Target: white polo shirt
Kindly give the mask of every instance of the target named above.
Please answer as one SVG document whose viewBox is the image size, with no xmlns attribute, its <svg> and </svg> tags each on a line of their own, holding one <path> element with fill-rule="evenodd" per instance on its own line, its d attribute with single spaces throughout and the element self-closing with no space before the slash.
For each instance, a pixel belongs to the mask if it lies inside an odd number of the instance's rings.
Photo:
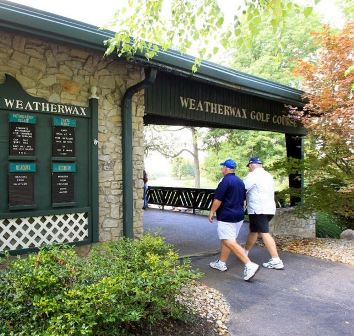
<svg viewBox="0 0 354 336">
<path fill-rule="evenodd" d="M 246 190 L 246 195 L 248 214 L 268 214 L 272 215 L 275 214 L 276 208 L 274 197 L 274 190 L 275 192 L 273 176 L 266 171 L 262 167 L 258 167 L 247 175 L 243 180 L 245 184 Z"/>
</svg>

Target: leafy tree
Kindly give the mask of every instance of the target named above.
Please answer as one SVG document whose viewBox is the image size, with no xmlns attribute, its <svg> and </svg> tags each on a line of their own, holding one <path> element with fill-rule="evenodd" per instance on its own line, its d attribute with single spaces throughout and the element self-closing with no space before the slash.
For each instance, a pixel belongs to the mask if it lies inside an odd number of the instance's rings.
<svg viewBox="0 0 354 336">
<path fill-rule="evenodd" d="M 297 86 L 301 79 L 292 72 L 297 59 L 307 57 L 317 49 L 318 45 L 310 33 L 320 27 L 320 18 L 312 12 L 306 16 L 302 12 L 292 7 L 289 11 L 289 15 L 285 19 L 276 36 L 271 25 L 271 18 L 266 16 L 262 17 L 260 22 L 261 30 L 254 34 L 248 43 L 232 49 L 222 62 L 227 65 L 239 70 L 288 85 Z M 206 140 L 209 145 L 205 168 L 207 175 L 214 181 L 220 178 L 219 171 L 215 166 L 215 162 L 220 162 L 227 157 L 232 157 L 240 163 L 237 173 L 243 177 L 248 171 L 244 164 L 249 156 L 253 155 L 260 156 L 265 162 L 267 169 L 271 169 L 278 183 L 278 190 L 286 189 L 288 181 L 287 171 L 277 169 L 280 163 L 286 162 L 286 152 L 284 135 L 277 133 L 267 132 L 219 129 L 210 131 Z M 243 20 L 240 24 L 240 30 L 247 29 L 248 22 Z M 283 52 L 278 53 L 279 45 Z"/>
<path fill-rule="evenodd" d="M 258 33 L 254 34 L 247 44 L 242 45 L 236 49 L 233 48 L 230 55 L 223 61 L 226 65 L 238 70 L 287 85 L 298 86 L 299 79 L 293 72 L 297 59 L 303 59 L 315 51 L 318 47 L 310 33 L 317 30 L 321 27 L 320 17 L 314 13 L 305 16 L 303 12 L 293 8 L 289 10 L 289 14 L 284 20 L 283 24 L 278 30 L 277 34 L 274 34 L 271 24 L 271 18 L 267 16 L 263 16 L 260 23 L 261 29 Z M 240 25 L 241 30 L 248 25 L 247 21 L 242 21 Z"/>
<path fill-rule="evenodd" d="M 310 210 L 322 210 L 330 214 L 340 215 L 353 218 L 354 214 L 354 179 L 353 166 L 354 140 L 353 125 L 354 117 L 353 90 L 352 85 L 354 81 L 353 59 L 354 22 L 347 24 L 339 33 L 333 33 L 327 26 L 322 32 L 313 34 L 322 47 L 312 61 L 300 61 L 296 69 L 296 73 L 304 78 L 305 99 L 309 100 L 302 112 L 295 112 L 296 118 L 301 118 L 309 133 L 311 145 L 304 167 L 308 182 L 305 189 L 305 207 Z"/>
<path fill-rule="evenodd" d="M 200 172 L 199 153 L 200 149 L 198 145 L 201 130 L 193 127 L 172 127 L 152 125 L 144 128 L 145 146 L 145 151 L 146 155 L 150 151 L 156 151 L 166 157 L 172 159 L 178 157 L 185 152 L 189 153 L 193 158 L 193 162 L 194 170 L 192 175 L 195 179 L 195 187 L 200 189 Z M 181 137 L 181 131 L 186 130 L 191 133 L 191 138 L 188 139 Z"/>
<path fill-rule="evenodd" d="M 284 161 L 286 157 L 285 142 L 284 135 L 276 133 L 256 131 L 234 130 L 215 129 L 209 132 L 205 140 L 208 145 L 208 155 L 205 161 L 205 168 L 207 176 L 212 180 L 216 182 L 220 177 L 219 163 L 224 161 L 227 158 L 232 158 L 238 163 L 237 174 L 242 177 L 246 175 L 248 171 L 246 164 L 250 156 L 260 156 L 264 162 L 267 169 L 272 169 L 275 162 Z M 278 179 L 279 184 L 285 184 L 285 176 L 276 175 Z"/>
<path fill-rule="evenodd" d="M 347 21 L 353 20 L 354 18 L 354 2 L 351 0 L 337 0 L 336 2 L 337 4 L 341 9 Z"/>
<path fill-rule="evenodd" d="M 184 158 L 180 157 L 176 157 L 172 159 L 172 174 L 181 180 L 182 176 L 193 176 L 195 175 L 194 170 L 192 165 L 189 161 Z"/>
<path fill-rule="evenodd" d="M 108 26 L 117 32 L 113 38 L 108 41 L 107 55 L 116 50 L 119 55 L 129 57 L 139 52 L 149 59 L 155 56 L 159 51 L 173 48 L 185 53 L 193 49 L 196 56 L 197 56 L 193 68 L 195 72 L 202 59 L 208 59 L 219 51 L 218 44 L 222 46 L 225 50 L 234 46 L 234 42 L 240 46 L 249 42 L 252 37 L 261 29 L 262 17 L 268 17 L 274 35 L 278 35 L 282 27 L 284 19 L 290 15 L 293 9 L 303 12 L 306 17 L 312 13 L 312 7 L 301 7 L 291 0 L 246 0 L 242 2 L 234 2 L 235 15 L 231 23 L 226 23 L 224 13 L 221 9 L 217 0 L 172 0 L 168 1 L 160 0 L 127 0 L 116 12 L 112 21 Z M 210 41 L 219 41 L 214 45 L 210 47 Z M 241 28 L 240 21 L 244 23 Z M 318 0 L 312 1 L 317 4 Z"/>
</svg>

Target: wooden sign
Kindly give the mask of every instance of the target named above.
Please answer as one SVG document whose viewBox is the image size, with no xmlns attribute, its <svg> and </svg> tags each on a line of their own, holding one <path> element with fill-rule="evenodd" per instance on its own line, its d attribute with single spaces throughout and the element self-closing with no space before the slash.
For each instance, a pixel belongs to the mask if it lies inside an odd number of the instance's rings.
<svg viewBox="0 0 354 336">
<path fill-rule="evenodd" d="M 76 171 L 76 164 L 52 164 L 52 203 L 70 203 L 74 202 L 74 174 Z"/>
<path fill-rule="evenodd" d="M 35 131 L 36 117 L 24 114 L 9 114 L 9 120 L 10 124 L 9 129 L 9 156 L 35 156 Z"/>
<path fill-rule="evenodd" d="M 33 163 L 9 163 L 8 186 L 8 200 L 9 206 L 33 205 L 35 203 L 34 198 L 34 173 L 36 170 L 36 165 Z"/>
<path fill-rule="evenodd" d="M 52 153 L 53 157 L 75 157 L 75 135 L 76 119 L 65 118 L 55 117 L 53 119 L 53 130 Z"/>
</svg>

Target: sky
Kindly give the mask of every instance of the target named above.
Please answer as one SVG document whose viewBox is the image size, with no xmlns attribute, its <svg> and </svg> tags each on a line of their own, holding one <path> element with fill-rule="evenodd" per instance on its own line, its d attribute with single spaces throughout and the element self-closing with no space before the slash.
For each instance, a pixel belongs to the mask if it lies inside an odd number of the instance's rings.
<svg viewBox="0 0 354 336">
<path fill-rule="evenodd" d="M 36 8 L 81 21 L 98 26 L 102 26 L 108 23 L 117 7 L 122 0 L 101 0 L 97 1 L 79 0 L 14 0 L 13 2 Z M 340 12 L 335 4 L 335 0 L 321 0 L 315 10 L 321 13 L 325 17 L 325 22 L 337 26 L 343 22 Z M 234 13 L 233 9 L 235 6 L 235 0 L 219 0 L 219 4 L 225 13 L 226 19 L 231 18 Z M 297 2 L 304 4 L 313 2 L 310 0 L 297 0 Z"/>
</svg>

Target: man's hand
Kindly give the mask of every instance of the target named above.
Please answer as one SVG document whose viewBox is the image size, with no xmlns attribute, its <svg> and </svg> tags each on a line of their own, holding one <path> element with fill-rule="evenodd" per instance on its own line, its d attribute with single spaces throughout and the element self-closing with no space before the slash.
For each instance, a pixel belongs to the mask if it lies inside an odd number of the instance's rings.
<svg viewBox="0 0 354 336">
<path fill-rule="evenodd" d="M 220 206 L 222 202 L 220 200 L 216 199 L 214 199 L 210 210 L 209 216 L 208 218 L 210 223 L 214 222 L 213 221 L 213 218 L 215 213 L 218 209 Z"/>
</svg>

